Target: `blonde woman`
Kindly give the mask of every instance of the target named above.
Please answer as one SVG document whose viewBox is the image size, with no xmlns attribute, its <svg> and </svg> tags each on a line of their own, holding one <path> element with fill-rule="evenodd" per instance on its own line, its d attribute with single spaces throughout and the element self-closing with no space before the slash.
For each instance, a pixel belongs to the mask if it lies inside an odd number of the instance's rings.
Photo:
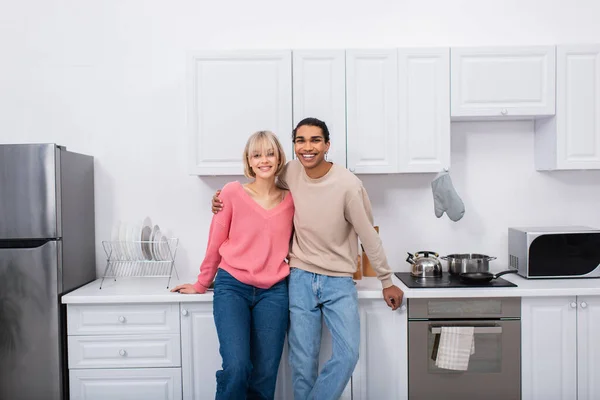
<svg viewBox="0 0 600 400">
<path fill-rule="evenodd" d="M 172 290 L 181 293 L 204 293 L 216 276 L 214 288 L 214 318 L 219 340 L 222 359 L 222 369 L 216 372 L 217 386 L 216 399 L 273 399 L 277 374 L 288 324 L 288 298 L 287 277 L 290 271 L 286 261 L 293 227 L 294 204 L 290 192 L 280 189 L 276 184 L 276 179 L 286 162 L 285 155 L 278 139 L 272 132 L 260 131 L 250 137 L 245 148 L 243 158 L 245 175 L 253 181 L 244 185 L 236 181 L 225 185 L 220 195 L 227 205 L 219 214 L 214 215 L 211 225 L 206 253 L 196 284 L 179 285 Z"/>
</svg>

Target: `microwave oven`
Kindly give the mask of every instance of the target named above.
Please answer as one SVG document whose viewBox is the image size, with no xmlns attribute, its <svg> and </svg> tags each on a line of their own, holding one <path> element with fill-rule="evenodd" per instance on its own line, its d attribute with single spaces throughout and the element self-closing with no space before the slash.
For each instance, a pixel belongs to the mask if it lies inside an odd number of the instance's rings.
<svg viewBox="0 0 600 400">
<path fill-rule="evenodd" d="M 569 226 L 565 227 L 540 227 L 508 228 L 508 239 L 509 265 L 511 269 L 517 269 L 520 276 L 531 279 L 542 278 L 585 278 L 600 277 L 600 230 L 582 226 Z"/>
</svg>

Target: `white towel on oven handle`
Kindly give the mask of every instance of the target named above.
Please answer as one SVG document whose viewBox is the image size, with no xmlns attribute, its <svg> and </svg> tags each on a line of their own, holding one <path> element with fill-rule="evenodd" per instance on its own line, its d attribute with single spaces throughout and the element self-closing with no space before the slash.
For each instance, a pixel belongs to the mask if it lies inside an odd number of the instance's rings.
<svg viewBox="0 0 600 400">
<path fill-rule="evenodd" d="M 470 357 L 475 352 L 474 339 L 474 327 L 465 327 L 449 326 L 441 328 L 441 333 L 437 355 L 435 365 L 439 368 L 463 371 L 467 371 Z"/>
</svg>

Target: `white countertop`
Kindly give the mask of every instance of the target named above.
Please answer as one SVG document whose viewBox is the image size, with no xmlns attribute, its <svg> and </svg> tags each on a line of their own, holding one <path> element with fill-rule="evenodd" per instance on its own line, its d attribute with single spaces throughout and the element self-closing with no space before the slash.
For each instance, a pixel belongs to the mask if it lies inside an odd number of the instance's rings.
<svg viewBox="0 0 600 400">
<path fill-rule="evenodd" d="M 519 287 L 493 288 L 461 288 L 409 289 L 394 276 L 394 283 L 404 291 L 405 298 L 492 297 L 528 297 L 553 296 L 600 295 L 600 279 L 554 279 L 532 280 L 525 279 L 515 274 L 503 275 L 503 278 L 517 284 Z M 167 278 L 117 278 L 119 280 L 105 279 L 102 289 L 99 290 L 101 279 L 92 282 L 62 297 L 63 304 L 123 303 L 210 302 L 214 298 L 212 293 L 190 295 L 186 294 L 172 293 L 167 288 Z M 365 278 L 357 281 L 358 299 L 382 299 L 381 285 L 376 278 Z M 172 278 L 170 288 L 174 287 L 181 282 Z"/>
</svg>

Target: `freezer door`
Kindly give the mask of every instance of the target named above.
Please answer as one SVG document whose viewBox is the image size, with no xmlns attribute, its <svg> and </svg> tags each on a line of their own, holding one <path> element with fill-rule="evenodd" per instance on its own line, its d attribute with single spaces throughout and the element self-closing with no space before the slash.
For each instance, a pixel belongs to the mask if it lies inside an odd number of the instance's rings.
<svg viewBox="0 0 600 400">
<path fill-rule="evenodd" d="M 64 346 L 61 331 L 61 320 L 59 299 L 60 281 L 60 241 L 37 241 L 15 241 L 11 246 L 21 246 L 16 248 L 7 248 L 7 242 L 0 242 L 0 399 L 23 400 L 35 399 L 54 400 L 61 400 L 63 393 Z"/>
<path fill-rule="evenodd" d="M 57 181 L 59 163 L 57 161 L 58 147 L 53 144 L 21 144 L 17 145 L 0 145 L 0 240 L 13 239 L 46 238 L 56 238 L 61 236 L 59 224 L 60 219 L 57 193 L 61 193 Z"/>
</svg>

